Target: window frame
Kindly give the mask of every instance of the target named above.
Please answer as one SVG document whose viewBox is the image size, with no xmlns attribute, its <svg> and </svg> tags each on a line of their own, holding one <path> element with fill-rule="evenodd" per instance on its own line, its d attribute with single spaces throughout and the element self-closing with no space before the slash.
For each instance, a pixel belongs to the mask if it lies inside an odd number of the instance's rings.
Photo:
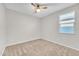
<svg viewBox="0 0 79 59">
<path fill-rule="evenodd" d="M 59 20 L 58 22 L 59 26 L 58 31 L 59 33 L 68 34 L 75 34 L 75 30 L 76 20 L 76 12 L 74 11 L 72 11 L 59 15 L 58 21 Z M 74 12 L 74 17 L 70 20 L 74 20 L 74 22 L 72 22 L 68 23 L 69 24 L 73 23 L 71 24 L 73 24 L 73 32 L 68 32 L 60 31 L 60 28 L 63 28 L 60 26 L 64 24 L 68 24 L 66 23 L 65 23 L 60 24 L 61 21 L 62 23 L 62 20 L 60 20 L 60 16 L 65 15 L 66 17 L 66 15 L 71 13 Z M 67 17 L 67 19 L 68 19 L 68 18 Z M 66 21 L 66 20 L 65 19 L 65 21 Z M 67 27 L 68 27 L 68 26 L 67 25 Z"/>
</svg>

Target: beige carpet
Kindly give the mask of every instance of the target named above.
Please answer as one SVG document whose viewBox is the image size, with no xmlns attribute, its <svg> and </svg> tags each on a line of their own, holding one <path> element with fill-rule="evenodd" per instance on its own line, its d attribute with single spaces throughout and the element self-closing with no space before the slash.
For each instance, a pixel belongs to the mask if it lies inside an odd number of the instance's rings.
<svg viewBox="0 0 79 59">
<path fill-rule="evenodd" d="M 27 42 L 20 44 L 15 45 L 6 47 L 5 52 L 4 50 L 3 56 L 78 56 L 79 55 L 79 51 L 77 51 L 73 49 L 59 45 L 58 44 L 47 41 L 46 40 L 38 39 L 39 40 L 35 40 Z"/>
</svg>

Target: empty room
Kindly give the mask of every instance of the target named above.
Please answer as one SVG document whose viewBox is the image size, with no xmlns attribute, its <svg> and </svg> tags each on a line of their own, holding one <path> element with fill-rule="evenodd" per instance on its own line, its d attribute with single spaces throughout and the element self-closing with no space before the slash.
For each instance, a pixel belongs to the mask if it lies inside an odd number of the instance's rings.
<svg viewBox="0 0 79 59">
<path fill-rule="evenodd" d="M 0 56 L 79 56 L 79 4 L 77 3 L 0 3 Z"/>
</svg>

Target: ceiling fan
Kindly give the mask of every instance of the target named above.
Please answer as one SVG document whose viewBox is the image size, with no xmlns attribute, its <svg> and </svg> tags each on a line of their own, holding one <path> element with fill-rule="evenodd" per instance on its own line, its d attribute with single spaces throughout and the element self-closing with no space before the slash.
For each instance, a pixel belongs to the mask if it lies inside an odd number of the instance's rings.
<svg viewBox="0 0 79 59">
<path fill-rule="evenodd" d="M 33 7 L 34 12 L 37 13 L 42 11 L 43 10 L 47 9 L 48 7 L 42 4 L 38 3 L 31 3 L 31 4 Z"/>
</svg>

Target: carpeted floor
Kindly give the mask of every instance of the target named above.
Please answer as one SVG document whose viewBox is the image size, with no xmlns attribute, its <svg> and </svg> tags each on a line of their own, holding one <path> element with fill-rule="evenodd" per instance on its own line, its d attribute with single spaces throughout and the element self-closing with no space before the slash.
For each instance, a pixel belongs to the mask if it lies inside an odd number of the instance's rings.
<svg viewBox="0 0 79 59">
<path fill-rule="evenodd" d="M 73 49 L 59 45 L 55 43 L 51 42 L 41 39 L 36 39 L 38 40 L 35 40 L 23 43 L 11 46 L 6 47 L 4 52 L 3 55 L 4 56 L 79 56 L 79 51 L 77 51 Z"/>
</svg>

